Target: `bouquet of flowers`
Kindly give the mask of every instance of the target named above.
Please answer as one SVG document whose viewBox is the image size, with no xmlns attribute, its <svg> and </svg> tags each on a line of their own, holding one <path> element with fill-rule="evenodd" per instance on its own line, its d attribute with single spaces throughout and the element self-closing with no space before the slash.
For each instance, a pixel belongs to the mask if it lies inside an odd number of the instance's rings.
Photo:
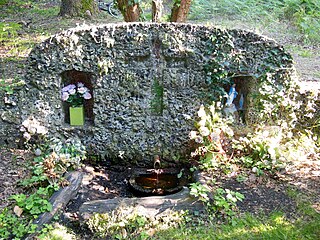
<svg viewBox="0 0 320 240">
<path fill-rule="evenodd" d="M 70 84 L 62 88 L 61 93 L 61 97 L 62 101 L 70 103 L 71 106 L 74 107 L 78 107 L 82 105 L 83 105 L 84 99 L 87 100 L 88 100 L 92 98 L 92 96 L 89 89 L 86 87 L 85 87 L 83 83 L 79 82 L 75 84 Z"/>
</svg>

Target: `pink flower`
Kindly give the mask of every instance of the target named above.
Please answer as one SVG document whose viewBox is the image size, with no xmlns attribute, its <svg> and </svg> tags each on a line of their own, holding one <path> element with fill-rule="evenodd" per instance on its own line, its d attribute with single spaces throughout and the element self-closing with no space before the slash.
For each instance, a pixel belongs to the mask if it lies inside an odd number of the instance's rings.
<svg viewBox="0 0 320 240">
<path fill-rule="evenodd" d="M 83 96 L 83 98 L 87 100 L 92 98 L 91 94 L 88 92 L 86 92 Z"/>
<path fill-rule="evenodd" d="M 72 95 L 76 93 L 76 89 L 71 89 L 68 91 L 70 95 Z"/>
<path fill-rule="evenodd" d="M 63 88 L 62 89 L 63 92 L 66 92 L 76 88 L 77 87 L 73 84 L 70 84 L 68 85 Z"/>
<path fill-rule="evenodd" d="M 62 101 L 67 101 L 69 97 L 69 96 L 68 92 L 63 92 L 61 97 Z"/>
</svg>

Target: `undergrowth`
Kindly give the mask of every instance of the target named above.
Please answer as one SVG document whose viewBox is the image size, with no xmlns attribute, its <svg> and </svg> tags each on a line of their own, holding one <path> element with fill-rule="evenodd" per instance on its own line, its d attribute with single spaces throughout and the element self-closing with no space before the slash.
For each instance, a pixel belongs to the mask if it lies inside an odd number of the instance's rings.
<svg viewBox="0 0 320 240">
<path fill-rule="evenodd" d="M 25 188 L 25 193 L 12 195 L 10 198 L 12 201 L 11 207 L 7 207 L 0 212 L 0 239 L 23 239 L 26 235 L 40 231 L 34 221 L 39 215 L 45 212 L 51 211 L 52 206 L 49 200 L 53 193 L 63 186 L 69 183 L 63 178 L 65 173 L 71 170 L 79 168 L 83 159 L 85 159 L 86 151 L 80 142 L 75 140 L 67 140 L 65 143 L 58 140 L 52 140 L 46 144 L 43 142 L 40 148 L 35 149 L 35 156 L 29 167 L 31 173 L 29 178 L 22 180 L 21 185 Z M 48 230 L 43 230 L 44 234 Z"/>
<path fill-rule="evenodd" d="M 316 0 L 268 0 L 264 1 L 248 0 L 220 0 L 222 1 L 212 0 L 207 1 L 203 0 L 195 0 L 191 7 L 190 20 L 211 19 L 217 16 L 228 16 L 228 19 L 239 19 L 249 21 L 272 22 L 276 19 L 279 21 L 286 21 L 290 22 L 298 28 L 306 41 L 319 43 L 320 41 L 319 33 L 320 25 L 320 2 Z"/>
</svg>

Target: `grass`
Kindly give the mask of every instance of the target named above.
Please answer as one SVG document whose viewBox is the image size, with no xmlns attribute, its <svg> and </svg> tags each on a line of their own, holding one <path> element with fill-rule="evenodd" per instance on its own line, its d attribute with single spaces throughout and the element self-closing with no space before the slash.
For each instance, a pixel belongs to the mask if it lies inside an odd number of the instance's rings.
<svg viewBox="0 0 320 240">
<path fill-rule="evenodd" d="M 288 219 L 282 212 L 275 212 L 269 216 L 262 215 L 260 216 L 254 216 L 247 214 L 236 220 L 231 224 L 220 224 L 214 223 L 204 224 L 195 224 L 194 226 L 186 225 L 181 226 L 180 228 L 170 229 L 157 233 L 153 239 L 199 239 L 203 240 L 208 239 L 215 239 L 224 240 L 231 239 L 238 240 L 257 239 L 274 240 L 278 239 L 299 240 L 307 239 L 312 240 L 319 239 L 320 233 L 320 213 L 313 208 L 310 197 L 305 195 L 293 188 L 287 190 L 288 196 L 292 197 L 297 203 L 297 216 L 293 219 Z"/>
<path fill-rule="evenodd" d="M 309 58 L 314 57 L 315 55 L 315 53 L 311 50 L 307 48 L 302 47 L 304 46 L 296 45 L 287 45 L 286 48 L 288 50 L 292 53 L 294 53 L 302 57 Z"/>
<path fill-rule="evenodd" d="M 214 223 L 207 225 L 199 225 L 191 227 L 187 226 L 183 226 L 179 228 L 171 229 L 157 233 L 153 239 L 203 239 L 201 240 L 210 239 L 220 239 L 218 240 L 231 239 L 243 240 L 252 239 L 264 239 L 268 240 L 281 239 L 295 240 L 308 239 L 317 239 L 320 234 L 320 215 L 314 211 L 308 215 L 309 219 L 300 218 L 296 220 L 290 220 L 285 217 L 283 213 L 279 212 L 275 212 L 268 217 L 264 216 L 257 217 L 247 214 L 233 222 L 233 224 L 225 224 L 221 225 Z"/>
</svg>

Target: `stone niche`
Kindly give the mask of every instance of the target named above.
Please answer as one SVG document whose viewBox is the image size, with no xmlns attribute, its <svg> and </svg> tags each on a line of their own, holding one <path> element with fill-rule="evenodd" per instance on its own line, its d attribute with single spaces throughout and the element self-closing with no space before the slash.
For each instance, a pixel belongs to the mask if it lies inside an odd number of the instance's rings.
<svg viewBox="0 0 320 240">
<path fill-rule="evenodd" d="M 84 72 L 73 70 L 69 70 L 62 73 L 61 74 L 61 80 L 62 86 L 65 86 L 69 84 L 75 84 L 79 82 L 83 83 L 90 91 L 91 94 L 92 92 L 92 97 L 90 100 L 86 100 L 84 103 L 84 107 L 85 113 L 84 111 L 85 119 L 85 125 L 92 125 L 94 121 L 93 106 L 94 101 L 93 78 L 93 74 L 88 72 Z M 62 104 L 64 116 L 64 121 L 66 124 L 70 124 L 69 105 L 64 102 Z"/>
<path fill-rule="evenodd" d="M 195 117 L 201 104 L 208 104 L 208 95 L 214 86 L 207 84 L 205 66 L 211 57 L 206 46 L 212 37 L 227 36 L 232 45 L 232 49 L 218 49 L 218 51 L 241 53 L 241 58 L 237 64 L 233 63 L 228 67 L 231 74 L 240 76 L 234 80 L 243 91 L 249 92 L 257 77 L 258 70 L 267 66 L 271 69 L 292 69 L 292 62 L 285 51 L 273 41 L 253 33 L 241 30 L 225 30 L 199 25 L 169 23 L 165 24 L 149 23 L 122 23 L 118 24 L 95 26 L 83 26 L 68 30 L 53 36 L 36 46 L 29 55 L 26 79 L 27 90 L 20 94 L 20 103 L 17 107 L 22 121 L 30 118 L 35 119 L 48 130 L 48 135 L 62 138 L 79 137 L 92 153 L 122 162 L 127 162 L 150 166 L 155 155 L 159 155 L 164 160 L 173 161 L 188 157 L 190 152 L 188 134 L 194 127 L 194 123 L 185 116 Z M 60 97 L 61 88 L 67 84 L 82 81 L 93 93 L 93 99 L 86 103 L 86 124 L 82 127 L 71 127 L 68 122 L 68 112 Z M 275 53 L 280 56 L 277 63 L 269 62 L 267 57 Z"/>
</svg>

